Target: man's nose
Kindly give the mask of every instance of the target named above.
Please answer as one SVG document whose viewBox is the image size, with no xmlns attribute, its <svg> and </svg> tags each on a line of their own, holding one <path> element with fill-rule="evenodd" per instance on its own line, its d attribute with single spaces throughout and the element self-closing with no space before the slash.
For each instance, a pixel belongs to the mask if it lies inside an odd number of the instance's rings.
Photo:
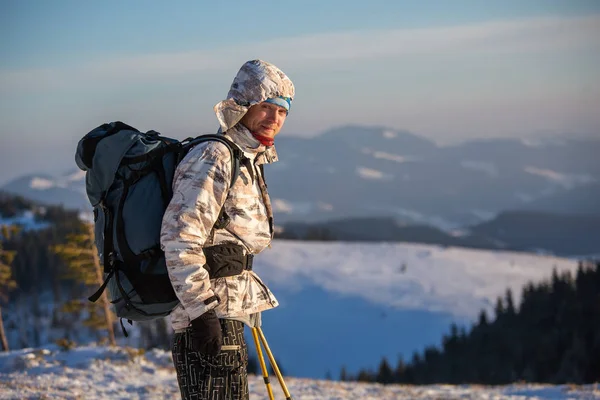
<svg viewBox="0 0 600 400">
<path fill-rule="evenodd" d="M 269 121 L 277 122 L 278 121 L 278 117 L 279 115 L 278 110 L 269 110 L 268 114 L 267 112 L 267 117 Z"/>
</svg>

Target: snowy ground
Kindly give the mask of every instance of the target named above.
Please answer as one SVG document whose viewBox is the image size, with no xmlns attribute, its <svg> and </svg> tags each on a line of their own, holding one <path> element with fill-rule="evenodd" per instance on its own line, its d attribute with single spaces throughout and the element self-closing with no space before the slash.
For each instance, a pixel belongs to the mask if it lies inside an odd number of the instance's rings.
<svg viewBox="0 0 600 400">
<path fill-rule="evenodd" d="M 159 350 L 152 350 L 142 355 L 134 348 L 81 347 L 66 351 L 59 350 L 55 345 L 40 349 L 26 349 L 0 354 L 0 399 L 174 399 L 179 398 L 175 373 L 172 367 L 170 353 Z M 369 384 L 285 377 L 286 384 L 295 400 L 407 399 L 438 399 L 442 400 L 463 399 L 499 400 L 508 399 L 600 399 L 600 385 L 579 386 L 563 385 L 558 386 L 522 384 L 494 387 L 475 385 L 440 385 L 418 386 Z M 262 377 L 251 376 L 249 380 L 251 399 L 268 399 Z M 276 380 L 272 377 L 275 399 L 285 398 Z"/>
</svg>

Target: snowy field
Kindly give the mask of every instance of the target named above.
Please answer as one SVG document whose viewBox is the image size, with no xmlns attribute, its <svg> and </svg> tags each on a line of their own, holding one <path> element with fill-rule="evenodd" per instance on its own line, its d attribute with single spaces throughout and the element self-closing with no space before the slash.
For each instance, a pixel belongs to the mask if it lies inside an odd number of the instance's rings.
<svg viewBox="0 0 600 400">
<path fill-rule="evenodd" d="M 80 400 L 109 399 L 179 399 L 179 394 L 170 353 L 154 349 L 142 355 L 132 348 L 81 347 L 66 351 L 59 350 L 55 345 L 41 349 L 26 349 L 0 354 L 0 399 L 76 399 Z M 404 400 L 425 399 L 447 400 L 458 399 L 488 400 L 521 399 L 600 399 L 600 385 L 573 386 L 567 385 L 556 386 L 527 384 L 490 387 L 475 385 L 439 385 L 417 386 L 369 384 L 293 378 L 284 378 L 294 400 L 349 400 L 400 399 Z M 269 398 L 261 376 L 249 376 L 250 398 L 256 400 Z M 285 399 L 274 375 L 271 379 L 276 399 Z"/>
<path fill-rule="evenodd" d="M 577 264 L 576 260 L 522 252 L 485 250 L 407 243 L 322 242 L 286 241 L 279 240 L 274 243 L 272 248 L 260 254 L 255 261 L 255 270 L 266 280 L 281 290 L 289 291 L 300 290 L 309 283 L 332 293 L 360 297 L 373 303 L 387 305 L 397 309 L 418 310 L 449 313 L 457 317 L 475 319 L 482 308 L 491 312 L 498 296 L 503 296 L 508 288 L 512 289 L 515 305 L 520 302 L 522 287 L 528 282 L 538 283 L 543 280 L 549 280 L 554 268 L 559 272 L 569 271 L 575 272 Z"/>
</svg>

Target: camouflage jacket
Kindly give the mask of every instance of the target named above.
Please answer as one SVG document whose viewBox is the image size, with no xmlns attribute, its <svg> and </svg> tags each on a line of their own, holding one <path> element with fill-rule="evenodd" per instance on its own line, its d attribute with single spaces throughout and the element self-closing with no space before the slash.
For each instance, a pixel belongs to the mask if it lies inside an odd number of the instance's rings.
<svg viewBox="0 0 600 400">
<path fill-rule="evenodd" d="M 214 308 L 218 317 L 245 318 L 249 315 L 276 307 L 279 303 L 254 271 L 243 271 L 240 275 L 210 279 L 204 265 L 206 260 L 201 248 L 226 243 L 240 244 L 250 254 L 257 254 L 270 245 L 273 235 L 271 204 L 259 165 L 277 161 L 275 148 L 262 146 L 240 123 L 226 132 L 226 136 L 238 145 L 250 162 L 240 164 L 240 173 L 233 187 L 229 188 L 231 177 L 231 154 L 224 144 L 214 141 L 201 143 L 189 152 L 176 169 L 173 184 L 173 197 L 163 217 L 161 233 L 161 245 L 164 251 L 169 275 L 175 291 L 181 302 L 171 314 L 172 327 L 177 330 L 187 328 L 191 320 Z M 212 229 L 222 206 L 231 220 L 224 229 Z M 204 301 L 215 294 L 220 298 L 220 302 L 214 301 L 205 305 Z"/>
</svg>

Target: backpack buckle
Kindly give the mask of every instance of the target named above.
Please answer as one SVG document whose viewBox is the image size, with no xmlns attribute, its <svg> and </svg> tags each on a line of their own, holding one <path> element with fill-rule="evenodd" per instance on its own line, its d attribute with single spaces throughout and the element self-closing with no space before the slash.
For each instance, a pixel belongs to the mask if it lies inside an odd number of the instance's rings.
<svg viewBox="0 0 600 400">
<path fill-rule="evenodd" d="M 254 255 L 252 254 L 247 254 L 246 257 L 244 269 L 250 271 L 252 270 Z"/>
<path fill-rule="evenodd" d="M 108 255 L 108 261 L 110 266 L 113 268 L 117 260 L 116 253 L 114 252 L 110 252 Z"/>
<path fill-rule="evenodd" d="M 114 269 L 115 264 L 116 260 L 116 256 L 115 256 L 114 252 L 109 252 L 109 253 L 105 255 L 104 262 L 104 268 L 103 272 L 106 274 L 111 273 Z"/>
</svg>

